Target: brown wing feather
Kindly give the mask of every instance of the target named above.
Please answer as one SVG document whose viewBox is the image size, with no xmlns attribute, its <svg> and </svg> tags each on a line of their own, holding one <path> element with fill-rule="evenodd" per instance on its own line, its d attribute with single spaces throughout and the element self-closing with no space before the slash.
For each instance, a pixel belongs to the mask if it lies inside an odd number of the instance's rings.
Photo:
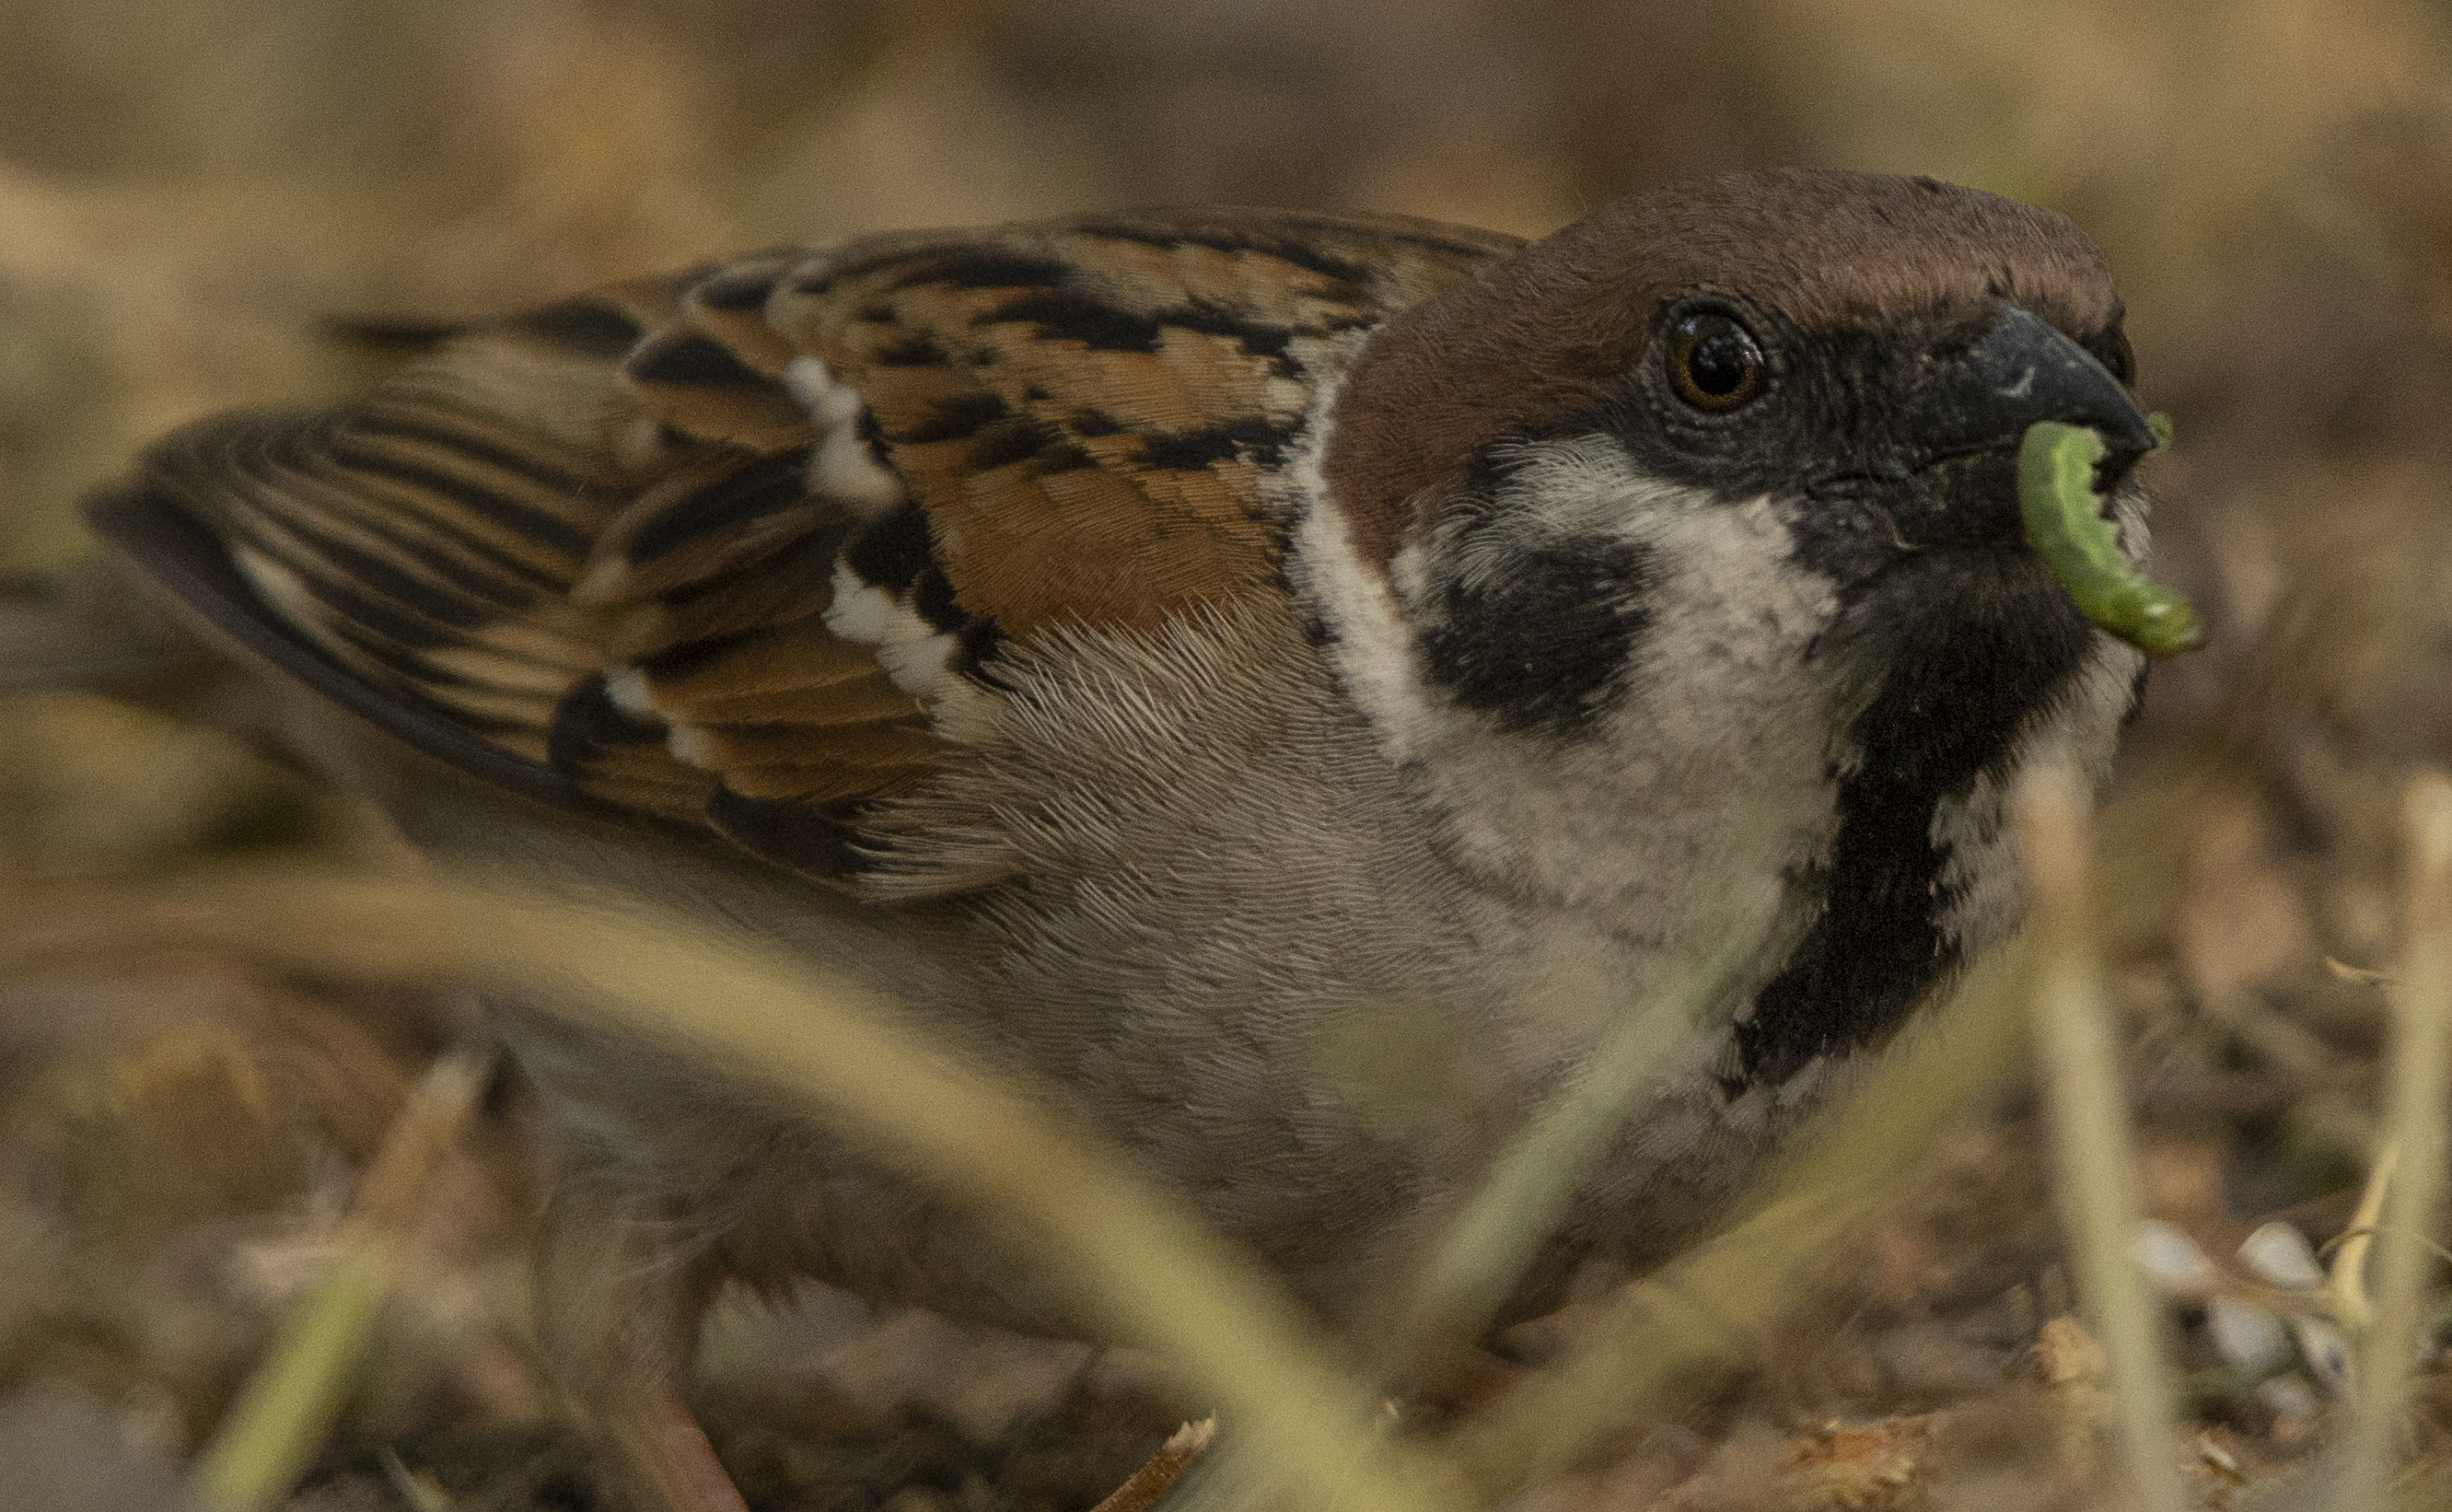
<svg viewBox="0 0 2452 1512">
<path fill-rule="evenodd" d="M 947 756 L 932 717 L 951 701 L 997 696 L 977 674 L 1006 642 L 1031 643 L 1058 627 L 1148 631 L 1193 607 L 1276 589 L 1278 531 L 1260 482 L 1297 436 L 1318 379 L 1344 361 L 1355 333 L 1513 248 L 1512 240 L 1391 219 L 1225 215 L 1101 219 L 979 233 L 878 239 L 831 253 L 783 249 L 670 278 L 634 280 L 465 337 L 352 408 L 309 416 L 218 421 L 174 437 L 94 513 L 103 529 L 248 639 L 395 731 L 493 777 L 693 827 L 814 876 L 848 881 L 871 853 L 879 806 L 920 786 Z M 173 570 L 171 547 L 203 530 L 227 557 L 221 568 Z"/>
</svg>

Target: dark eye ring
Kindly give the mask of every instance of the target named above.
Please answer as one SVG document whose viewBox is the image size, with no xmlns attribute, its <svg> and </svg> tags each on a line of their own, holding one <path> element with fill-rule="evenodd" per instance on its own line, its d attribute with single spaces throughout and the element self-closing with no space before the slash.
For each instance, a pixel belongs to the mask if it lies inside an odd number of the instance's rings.
<svg viewBox="0 0 2452 1512">
<path fill-rule="evenodd" d="M 1716 311 L 1701 311 L 1683 317 L 1672 330 L 1667 351 L 1667 371 L 1672 388 L 1684 403 L 1705 413 L 1725 415 L 1758 398 L 1768 380 L 1768 362 L 1750 331 L 1730 315 Z"/>
</svg>

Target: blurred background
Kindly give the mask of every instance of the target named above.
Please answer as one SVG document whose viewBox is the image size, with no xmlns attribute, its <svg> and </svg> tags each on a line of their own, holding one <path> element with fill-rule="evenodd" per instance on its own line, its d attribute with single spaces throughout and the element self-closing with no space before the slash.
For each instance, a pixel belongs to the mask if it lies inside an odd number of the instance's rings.
<svg viewBox="0 0 2452 1512">
<path fill-rule="evenodd" d="M 309 400 L 366 381 L 387 360 L 335 323 L 417 324 L 513 309 L 591 283 L 769 244 L 1131 205 L 1207 202 L 1390 209 L 1536 235 L 1651 185 L 1730 168 L 1804 163 L 1933 174 L 2062 209 L 2107 248 L 2127 301 L 2146 403 L 2176 415 L 2179 448 L 2152 463 L 2159 567 L 2207 613 L 2212 647 L 2159 670 L 2123 771 L 2136 901 L 2119 944 L 2153 1206 L 2217 1256 L 2277 1211 L 2320 1242 L 2343 1223 L 2364 1155 L 2382 1017 L 2368 990 L 2327 974 L 2324 957 L 2377 965 L 2394 947 L 2394 796 L 2452 745 L 2452 10 L 2415 0 L 2185 0 L 2036 6 L 2025 0 L 0 0 L 0 572 L 38 571 L 82 548 L 74 501 L 162 429 L 216 408 Z M 231 1390 L 451 1009 L 384 984 L 294 984 L 233 961 L 91 960 L 0 965 L 0 1394 L 67 1382 L 173 1453 L 195 1442 Z M 92 885 L 253 846 L 380 851 L 364 819 L 214 737 L 65 695 L 0 705 L 0 889 Z M 1948 1297 L 2049 1296 L 2050 1220 L 2015 1129 L 1976 1140 L 1954 1177 L 2027 1204 L 2009 1224 L 1947 1206 L 1878 1245 L 1853 1321 L 1955 1323 Z M 432 1300 L 383 1422 L 535 1421 L 506 1275 L 474 1261 Z M 1904 1355 L 1846 1354 L 1823 1386 L 1782 1385 L 1778 1410 L 1920 1410 L 1982 1373 L 1945 1328 Z M 532 1178 L 513 1117 L 472 1163 L 463 1257 L 509 1253 Z M 2287 1458 L 2291 1411 L 2243 1389 L 2207 1410 L 2250 1450 Z M 991 1369 L 972 1441 L 1001 1433 L 1009 1362 Z"/>
</svg>

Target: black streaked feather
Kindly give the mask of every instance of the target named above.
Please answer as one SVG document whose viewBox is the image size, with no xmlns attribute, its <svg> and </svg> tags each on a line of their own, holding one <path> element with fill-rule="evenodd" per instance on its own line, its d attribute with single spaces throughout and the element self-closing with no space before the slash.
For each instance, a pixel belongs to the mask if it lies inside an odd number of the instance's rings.
<svg viewBox="0 0 2452 1512">
<path fill-rule="evenodd" d="M 512 328 L 580 356 L 600 359 L 619 358 L 629 352 L 645 333 L 643 327 L 626 311 L 604 299 L 582 296 L 530 312 L 512 321 Z"/>
<path fill-rule="evenodd" d="M 778 269 L 720 270 L 691 287 L 690 297 L 705 308 L 731 313 L 740 313 L 761 308 L 770 297 L 780 275 Z"/>
<path fill-rule="evenodd" d="M 629 357 L 625 370 L 639 383 L 702 388 L 750 388 L 785 392 L 779 383 L 746 365 L 734 351 L 709 337 L 693 333 L 659 337 Z"/>
<path fill-rule="evenodd" d="M 756 459 L 714 484 L 668 503 L 628 541 L 626 556 L 642 565 L 656 561 L 677 549 L 736 530 L 772 515 L 808 506 L 809 496 L 804 476 L 812 450 L 807 448 Z"/>
<path fill-rule="evenodd" d="M 479 778 L 513 791 L 561 802 L 592 803 L 587 794 L 549 768 L 484 739 L 460 710 L 442 707 L 405 689 L 374 686 L 360 670 L 345 666 L 265 605 L 232 562 L 221 539 L 160 489 L 142 478 L 133 485 L 94 495 L 86 504 L 86 517 L 100 536 L 139 564 L 222 631 L 313 689 L 392 735 Z"/>
<path fill-rule="evenodd" d="M 548 547 L 568 559 L 580 559 L 590 549 L 590 538 L 560 518 L 527 507 L 468 479 L 352 443 L 346 430 L 335 438 L 328 454 L 335 467 L 451 500 L 473 514 L 494 522 L 514 534 Z M 551 581 L 532 566 L 502 553 L 499 548 L 436 517 L 428 517 L 427 527 L 450 537 L 455 545 L 502 570 L 542 587 Z"/>
<path fill-rule="evenodd" d="M 857 530 L 845 547 L 842 559 L 861 580 L 897 595 L 904 593 L 935 559 L 928 514 L 919 504 L 907 502 Z"/>
<path fill-rule="evenodd" d="M 874 805 L 863 799 L 844 799 L 817 804 L 747 798 L 721 788 L 707 805 L 708 821 L 719 832 L 754 855 L 794 871 L 836 881 L 845 880 L 873 865 L 878 855 L 864 846 L 860 822 Z"/>
<path fill-rule="evenodd" d="M 668 733 L 662 725 L 637 718 L 611 703 L 602 677 L 589 677 L 581 679 L 555 707 L 549 729 L 548 761 L 556 770 L 573 778 L 583 775 L 614 749 L 624 746 L 662 745 Z"/>
<path fill-rule="evenodd" d="M 1243 459 L 1267 468 L 1278 465 L 1299 428 L 1264 419 L 1249 419 L 1228 426 L 1196 431 L 1151 434 L 1143 439 L 1141 459 L 1147 467 L 1193 471 L 1219 461 Z"/>
</svg>

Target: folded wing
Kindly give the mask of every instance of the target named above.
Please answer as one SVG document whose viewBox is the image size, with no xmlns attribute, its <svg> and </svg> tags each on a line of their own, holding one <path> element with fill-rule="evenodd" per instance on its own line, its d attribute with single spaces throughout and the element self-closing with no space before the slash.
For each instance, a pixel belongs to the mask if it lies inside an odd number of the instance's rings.
<svg viewBox="0 0 2452 1512">
<path fill-rule="evenodd" d="M 1399 220 L 1248 214 L 1091 220 L 767 253 L 671 278 L 638 280 L 462 335 L 354 405 L 306 414 L 220 417 L 172 436 L 89 510 L 101 532 L 232 634 L 394 734 L 482 776 L 538 795 L 694 831 L 815 878 L 850 885 L 879 853 L 880 817 L 956 756 L 942 725 L 957 706 L 1000 696 L 998 658 L 1064 629 L 1149 634 L 1196 607 L 1280 591 L 1276 512 L 1262 481 L 1298 442 L 1318 388 L 1373 325 L 1514 246 L 1511 239 Z"/>
</svg>

